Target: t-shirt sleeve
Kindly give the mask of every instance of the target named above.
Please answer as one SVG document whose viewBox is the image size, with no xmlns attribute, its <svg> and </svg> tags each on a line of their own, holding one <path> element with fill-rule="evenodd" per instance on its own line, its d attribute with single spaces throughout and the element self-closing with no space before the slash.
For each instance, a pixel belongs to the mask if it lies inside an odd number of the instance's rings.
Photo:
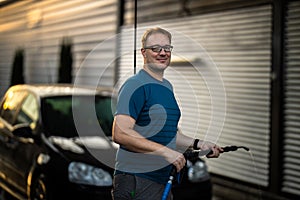
<svg viewBox="0 0 300 200">
<path fill-rule="evenodd" d="M 121 114 L 128 115 L 137 120 L 138 117 L 144 105 L 145 100 L 145 96 L 144 87 L 135 80 L 127 80 L 120 89 L 118 97 L 118 99 L 115 116 L 116 115 Z"/>
</svg>

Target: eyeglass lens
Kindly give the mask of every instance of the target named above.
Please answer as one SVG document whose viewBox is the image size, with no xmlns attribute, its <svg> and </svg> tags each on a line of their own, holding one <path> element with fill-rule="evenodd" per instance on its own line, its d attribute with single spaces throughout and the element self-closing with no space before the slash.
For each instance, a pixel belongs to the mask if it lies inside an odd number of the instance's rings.
<svg viewBox="0 0 300 200">
<path fill-rule="evenodd" d="M 158 53 L 162 51 L 163 48 L 165 52 L 171 52 L 172 50 L 172 46 L 151 46 L 149 47 L 145 47 L 145 49 L 150 49 L 154 52 Z"/>
</svg>

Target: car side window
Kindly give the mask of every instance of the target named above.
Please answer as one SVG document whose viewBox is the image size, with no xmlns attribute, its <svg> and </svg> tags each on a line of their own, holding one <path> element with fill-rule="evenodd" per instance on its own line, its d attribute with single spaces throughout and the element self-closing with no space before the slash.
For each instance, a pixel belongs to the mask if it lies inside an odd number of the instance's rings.
<svg viewBox="0 0 300 200">
<path fill-rule="evenodd" d="M 16 119 L 16 115 L 20 107 L 20 105 L 27 94 L 26 92 L 18 91 L 9 91 L 6 95 L 4 101 L 2 105 L 1 112 L 1 117 L 9 123 L 13 125 Z"/>
<path fill-rule="evenodd" d="M 19 114 L 18 112 L 15 124 L 21 124 L 23 123 L 28 124 L 30 125 L 35 127 L 36 123 L 38 120 L 39 114 L 39 110 L 37 101 L 35 97 L 31 94 L 29 94 L 23 102 L 20 109 Z"/>
</svg>

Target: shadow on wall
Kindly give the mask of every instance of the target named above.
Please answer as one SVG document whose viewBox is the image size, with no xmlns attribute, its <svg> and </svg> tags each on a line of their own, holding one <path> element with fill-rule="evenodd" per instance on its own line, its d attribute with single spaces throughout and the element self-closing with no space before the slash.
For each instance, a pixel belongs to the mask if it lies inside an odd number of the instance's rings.
<svg viewBox="0 0 300 200">
<path fill-rule="evenodd" d="M 10 86 L 16 85 L 19 84 L 23 84 L 25 83 L 24 76 L 24 50 L 23 48 L 20 48 L 16 49 L 13 63 L 11 77 Z"/>
<path fill-rule="evenodd" d="M 61 45 L 60 57 L 59 70 L 58 75 L 59 73 L 58 82 L 59 83 L 72 83 L 72 66 L 73 62 L 72 49 L 72 39 L 68 37 L 63 37 Z"/>
</svg>

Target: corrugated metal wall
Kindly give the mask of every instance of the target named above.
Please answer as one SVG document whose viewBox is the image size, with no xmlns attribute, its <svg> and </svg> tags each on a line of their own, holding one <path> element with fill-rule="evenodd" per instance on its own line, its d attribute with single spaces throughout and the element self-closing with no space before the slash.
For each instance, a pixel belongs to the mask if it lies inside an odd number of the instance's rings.
<svg viewBox="0 0 300 200">
<path fill-rule="evenodd" d="M 146 22 L 157 21 L 168 19 L 174 19 L 183 17 L 215 12 L 226 9 L 231 9 L 244 7 L 248 6 L 269 3 L 273 0 L 256 0 L 252 1 L 238 0 L 180 0 L 156 0 L 152 1 L 146 0 L 138 0 L 137 7 L 138 12 L 137 15 L 137 19 L 138 23 L 142 23 Z M 124 18 L 124 24 L 132 24 L 134 21 L 134 17 L 133 13 L 126 12 Z M 125 3 L 125 10 L 130 11 L 134 10 L 134 0 L 123 0 Z"/>
<path fill-rule="evenodd" d="M 28 83 L 43 83 L 56 82 L 58 73 L 60 44 L 63 37 L 67 36 L 71 38 L 73 42 L 73 76 L 77 75 L 77 83 L 88 84 L 96 84 L 99 80 L 99 76 L 97 73 L 100 68 L 108 68 L 101 63 L 107 63 L 107 60 L 113 60 L 115 57 L 115 44 L 93 50 L 93 55 L 87 63 L 81 67 L 80 74 L 77 74 L 78 69 L 87 56 L 95 47 L 108 38 L 116 34 L 117 28 L 117 24 L 118 0 L 111 1 L 77 0 L 67 1 L 53 0 L 39 1 L 29 0 L 27 1 L 19 1 L 10 5 L 0 8 L 0 53 L 0 96 L 6 90 L 10 83 L 10 76 L 15 48 L 21 47 L 25 47 L 25 81 Z M 101 84 L 112 86 L 114 78 L 113 68 L 109 67 L 106 71 L 101 80 Z"/>
<path fill-rule="evenodd" d="M 288 4 L 288 8 L 286 22 L 286 55 L 285 59 L 286 61 L 285 66 L 286 72 L 285 87 L 284 124 L 284 138 L 283 145 L 284 143 L 283 176 L 283 180 L 282 191 L 294 194 L 300 196 L 300 2 L 298 1 L 296 2 L 292 2 Z"/>
<path fill-rule="evenodd" d="M 166 77 L 172 82 L 183 113 L 181 124 L 184 133 L 201 138 L 207 137 L 211 140 L 215 140 L 221 145 L 244 145 L 250 147 L 252 155 L 242 151 L 222 155 L 220 159 L 208 159 L 209 170 L 214 173 L 263 186 L 268 186 L 270 122 L 270 87 L 272 14 L 271 16 L 271 6 L 266 5 L 200 15 L 173 20 L 161 20 L 157 22 L 139 23 L 137 34 L 137 63 L 138 69 L 142 67 L 142 58 L 139 51 L 141 46 L 140 39 L 146 27 L 160 26 L 170 30 L 173 34 L 173 63 L 166 73 Z M 121 80 L 133 74 L 133 32 L 132 27 L 123 27 L 122 54 L 120 70 Z M 221 84 L 225 85 L 226 99 L 226 113 L 224 126 L 222 126 L 222 112 L 212 120 L 212 111 L 215 106 L 217 112 L 222 105 L 212 105 L 212 92 L 222 92 Z M 223 82 L 217 85 L 220 80 L 216 75 L 216 85 L 211 88 L 206 80 L 206 73 L 201 73 L 208 64 L 211 68 L 214 64 L 206 59 L 202 47 L 206 50 L 216 64 L 221 75 Z M 223 128 L 221 136 L 212 131 L 220 131 L 218 125 Z M 212 122 L 215 126 L 210 127 Z"/>
</svg>

